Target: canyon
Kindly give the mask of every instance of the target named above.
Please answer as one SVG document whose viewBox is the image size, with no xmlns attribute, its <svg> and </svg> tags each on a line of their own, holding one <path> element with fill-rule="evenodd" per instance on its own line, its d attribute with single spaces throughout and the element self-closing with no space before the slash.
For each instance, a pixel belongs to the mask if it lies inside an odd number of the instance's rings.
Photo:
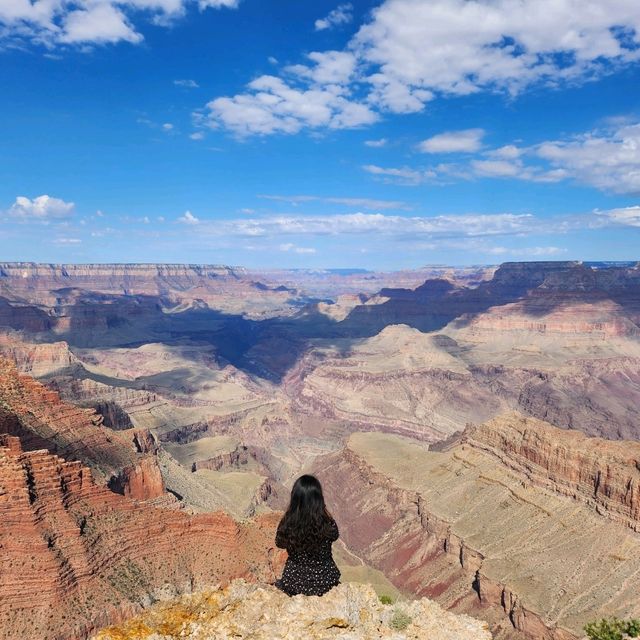
<svg viewBox="0 0 640 640">
<path fill-rule="evenodd" d="M 9 263 L 0 264 L 0 433 L 3 440 L 0 509 L 12 516 L 0 529 L 2 540 L 24 540 L 18 546 L 0 541 L 0 559 L 15 568 L 27 561 L 20 549 L 36 548 L 33 578 L 16 579 L 0 626 L 17 639 L 37 630 L 44 638 L 84 638 L 100 626 L 121 620 L 153 602 L 163 584 L 174 596 L 242 577 L 269 582 L 282 559 L 272 548 L 273 530 L 293 479 L 305 470 L 321 476 L 343 536 L 337 552 L 344 575 L 375 583 L 379 592 L 431 598 L 447 609 L 485 619 L 496 639 L 565 640 L 580 638 L 582 624 L 601 615 L 637 616 L 640 466 L 640 264 L 607 265 L 572 262 L 532 262 L 461 268 L 436 267 L 382 274 L 358 271 L 265 271 L 210 265 L 52 265 Z M 45 576 L 43 604 L 66 617 L 26 616 L 37 575 Z M 109 578 L 134 563 L 135 589 L 113 587 Z M 152 520 L 151 534 L 164 567 L 153 566 L 154 554 L 137 537 Z M 213 550 L 218 545 L 238 559 L 237 570 Z M 194 547 L 206 550 L 199 563 Z"/>
</svg>

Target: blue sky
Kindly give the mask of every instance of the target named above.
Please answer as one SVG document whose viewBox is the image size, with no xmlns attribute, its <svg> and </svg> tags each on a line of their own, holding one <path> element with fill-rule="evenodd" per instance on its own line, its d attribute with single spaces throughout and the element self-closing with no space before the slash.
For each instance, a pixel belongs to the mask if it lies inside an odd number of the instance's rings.
<svg viewBox="0 0 640 640">
<path fill-rule="evenodd" d="M 640 260 L 640 15 L 636 0 L 395 0 L 350 3 L 247 0 L 0 0 L 0 243 L 3 259 L 66 262 L 203 262 L 265 267 L 359 267 L 397 269 L 438 263 L 462 264 L 541 259 Z"/>
</svg>

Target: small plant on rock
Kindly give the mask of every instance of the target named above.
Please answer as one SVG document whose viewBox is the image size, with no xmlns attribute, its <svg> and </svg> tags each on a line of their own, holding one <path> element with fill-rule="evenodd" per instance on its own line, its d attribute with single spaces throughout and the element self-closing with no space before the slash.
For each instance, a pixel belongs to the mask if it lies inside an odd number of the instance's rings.
<svg viewBox="0 0 640 640">
<path fill-rule="evenodd" d="M 590 640 L 624 640 L 627 638 L 635 638 L 640 637 L 640 619 L 620 620 L 614 617 L 609 619 L 602 619 L 596 622 L 592 622 L 584 626 L 585 632 Z"/>
<path fill-rule="evenodd" d="M 406 629 L 412 621 L 412 618 L 405 612 L 400 609 L 396 609 L 394 612 L 389 624 L 391 628 L 397 631 L 402 631 Z"/>
<path fill-rule="evenodd" d="M 393 599 L 388 595 L 384 594 L 379 596 L 379 600 L 382 604 L 387 605 L 389 605 L 393 603 Z"/>
</svg>

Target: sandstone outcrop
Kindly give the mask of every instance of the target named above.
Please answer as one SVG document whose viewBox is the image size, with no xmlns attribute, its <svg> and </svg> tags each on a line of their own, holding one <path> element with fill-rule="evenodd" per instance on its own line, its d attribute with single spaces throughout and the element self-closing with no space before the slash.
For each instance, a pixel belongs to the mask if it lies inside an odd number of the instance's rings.
<svg viewBox="0 0 640 640">
<path fill-rule="evenodd" d="M 165 491 L 165 485 L 157 461 L 153 458 L 148 457 L 141 460 L 134 466 L 125 468 L 116 476 L 111 478 L 109 482 L 109 488 L 131 499 L 144 500 L 151 500 L 163 495 Z"/>
<path fill-rule="evenodd" d="M 129 616 L 165 594 L 176 594 L 241 577 L 271 581 L 281 566 L 281 554 L 272 544 L 278 515 L 268 515 L 240 524 L 222 512 L 192 516 L 179 511 L 155 508 L 143 503 L 130 500 L 95 484 L 89 469 L 80 462 L 68 462 L 46 451 L 23 451 L 18 438 L 4 435 L 0 439 L 0 625 L 1 640 L 67 640 L 84 639 L 92 630 Z"/>
<path fill-rule="evenodd" d="M 37 377 L 48 375 L 78 364 L 78 360 L 69 349 L 69 345 L 63 341 L 48 343 L 34 343 L 27 340 L 17 332 L 0 333 L 0 354 L 14 361 L 21 372 Z"/>
<path fill-rule="evenodd" d="M 531 483 L 583 502 L 599 513 L 628 526 L 640 533 L 640 442 L 614 442 L 598 438 L 589 438 L 580 432 L 571 430 L 560 430 L 542 421 L 512 414 L 466 429 L 461 439 L 462 443 L 495 456 L 502 464 L 528 479 Z"/>
<path fill-rule="evenodd" d="M 605 616 L 638 616 L 640 612 L 640 538 L 637 532 L 638 443 L 613 443 L 554 428 L 520 416 L 508 415 L 472 429 L 443 451 L 430 451 L 420 442 L 390 434 L 362 433 L 352 435 L 343 451 L 318 460 L 314 468 L 330 498 L 329 507 L 340 524 L 342 537 L 350 549 L 387 576 L 398 588 L 435 599 L 454 611 L 470 613 L 486 619 L 497 639 L 566 640 L 581 637 L 584 623 Z"/>
<path fill-rule="evenodd" d="M 434 602 L 424 599 L 390 605 L 381 604 L 372 587 L 350 583 L 340 585 L 322 597 L 297 596 L 290 598 L 275 588 L 250 584 L 240 580 L 231 583 L 226 589 L 202 592 L 167 604 L 160 605 L 119 627 L 102 630 L 92 640 L 176 640 L 181 637 L 190 640 L 250 640 L 423 640 L 491 640 L 491 635 L 484 624 L 467 616 L 458 616 L 445 611 Z"/>
</svg>

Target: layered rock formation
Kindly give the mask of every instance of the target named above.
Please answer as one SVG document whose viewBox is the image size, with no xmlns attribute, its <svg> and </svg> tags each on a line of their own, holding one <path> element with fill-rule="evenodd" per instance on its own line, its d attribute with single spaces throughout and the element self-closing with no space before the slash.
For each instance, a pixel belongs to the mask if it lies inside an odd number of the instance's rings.
<svg viewBox="0 0 640 640">
<path fill-rule="evenodd" d="M 640 532 L 640 442 L 613 442 L 597 438 L 590 438 L 577 431 L 561 431 L 542 421 L 523 417 L 514 414 L 477 426 L 472 426 L 465 431 L 461 439 L 462 443 L 495 456 L 502 464 L 528 479 L 533 484 L 582 502 L 601 514 Z"/>
<path fill-rule="evenodd" d="M 36 377 L 44 376 L 61 371 L 78 364 L 78 360 L 69 349 L 69 345 L 64 341 L 49 343 L 36 343 L 27 341 L 17 332 L 0 333 L 0 354 L 8 359 L 13 360 L 20 371 Z"/>
<path fill-rule="evenodd" d="M 381 604 L 372 588 L 364 585 L 344 584 L 335 588 L 323 597 L 287 596 L 273 587 L 262 587 L 237 580 L 224 590 L 207 591 L 156 607 L 152 610 L 120 627 L 102 630 L 92 640 L 171 640 L 183 638 L 190 640 L 229 640 L 233 639 L 260 640 L 421 640 L 492 640 L 485 624 L 466 616 L 457 616 L 445 611 L 435 603 L 426 599 L 400 603 L 394 606 Z"/>
<path fill-rule="evenodd" d="M 47 449 L 69 460 L 78 460 L 90 467 L 96 479 L 101 483 L 117 478 L 118 490 L 136 499 L 148 499 L 158 497 L 165 491 L 155 456 L 152 452 L 142 453 L 136 450 L 133 433 L 125 432 L 114 432 L 102 426 L 102 417 L 93 410 L 80 408 L 62 401 L 57 393 L 48 389 L 31 377 L 19 374 L 14 364 L 6 359 L 0 357 L 0 432 L 21 437 L 25 449 Z"/>
<path fill-rule="evenodd" d="M 583 624 L 607 615 L 630 616 L 640 615 L 640 538 L 638 530 L 639 444 L 613 443 L 562 430 L 521 416 L 509 415 L 467 430 L 462 439 L 444 451 L 429 451 L 417 441 L 390 435 L 370 433 L 354 434 L 343 451 L 318 460 L 315 470 L 323 483 L 347 546 L 383 573 L 399 588 L 434 598 L 448 608 L 481 616 L 489 622 L 497 638 L 527 638 L 538 640 L 564 640 L 580 637 Z"/>
<path fill-rule="evenodd" d="M 405 323 L 424 331 L 437 331 L 456 319 L 463 326 L 480 314 L 493 310 L 499 315 L 501 308 L 505 308 L 505 317 L 517 313 L 528 316 L 528 321 L 518 320 L 514 325 L 529 331 L 554 330 L 569 332 L 576 330 L 594 332 L 606 330 L 612 335 L 628 334 L 637 335 L 637 326 L 640 321 L 640 266 L 605 269 L 595 269 L 578 262 L 533 262 L 529 263 L 504 263 L 495 272 L 492 279 L 478 284 L 475 288 L 459 287 L 445 279 L 433 279 L 414 289 L 382 289 L 379 293 L 381 303 L 356 306 L 346 319 L 346 326 L 358 324 L 374 328 L 376 333 L 387 325 Z M 552 316 L 548 326 L 540 317 L 548 314 Z M 590 315 L 581 319 L 586 311 Z"/>
<path fill-rule="evenodd" d="M 181 512 L 154 508 L 119 495 L 95 484 L 90 470 L 79 462 L 68 462 L 45 451 L 23 451 L 18 437 L 0 436 L 0 622 L 0 637 L 4 640 L 32 640 L 37 637 L 52 640 L 84 639 L 91 630 L 130 615 L 164 594 L 179 593 L 242 576 L 269 581 L 280 567 L 281 557 L 272 544 L 277 516 L 264 516 L 241 525 L 222 512 L 191 517 Z"/>
<path fill-rule="evenodd" d="M 485 420 L 508 409 L 510 405 L 507 398 L 488 393 L 483 378 L 472 374 L 459 346 L 447 336 L 423 333 L 406 325 L 391 325 L 374 337 L 358 341 L 332 341 L 327 345 L 321 343 L 294 367 L 284 380 L 284 386 L 296 410 L 303 414 L 347 422 L 354 429 L 379 430 L 409 435 L 431 442 L 440 440 L 461 429 L 466 422 Z"/>
<path fill-rule="evenodd" d="M 55 316 L 69 316 L 59 312 L 66 307 L 73 307 L 75 321 L 82 317 L 84 292 L 91 292 L 111 296 L 128 296 L 140 303 L 145 297 L 161 298 L 182 309 L 214 308 L 235 311 L 242 309 L 242 301 L 246 312 L 260 316 L 283 312 L 291 308 L 290 301 L 297 292 L 256 282 L 243 268 L 220 265 L 151 264 L 72 264 L 4 263 L 0 266 L 0 289 L 8 294 L 9 299 L 18 299 L 29 304 L 57 309 L 49 327 L 39 321 L 36 314 L 29 323 L 30 330 L 43 331 L 56 324 Z M 13 311 L 0 303 L 0 325 L 3 318 L 11 319 Z M 23 322 L 20 328 L 29 328 Z"/>
</svg>

